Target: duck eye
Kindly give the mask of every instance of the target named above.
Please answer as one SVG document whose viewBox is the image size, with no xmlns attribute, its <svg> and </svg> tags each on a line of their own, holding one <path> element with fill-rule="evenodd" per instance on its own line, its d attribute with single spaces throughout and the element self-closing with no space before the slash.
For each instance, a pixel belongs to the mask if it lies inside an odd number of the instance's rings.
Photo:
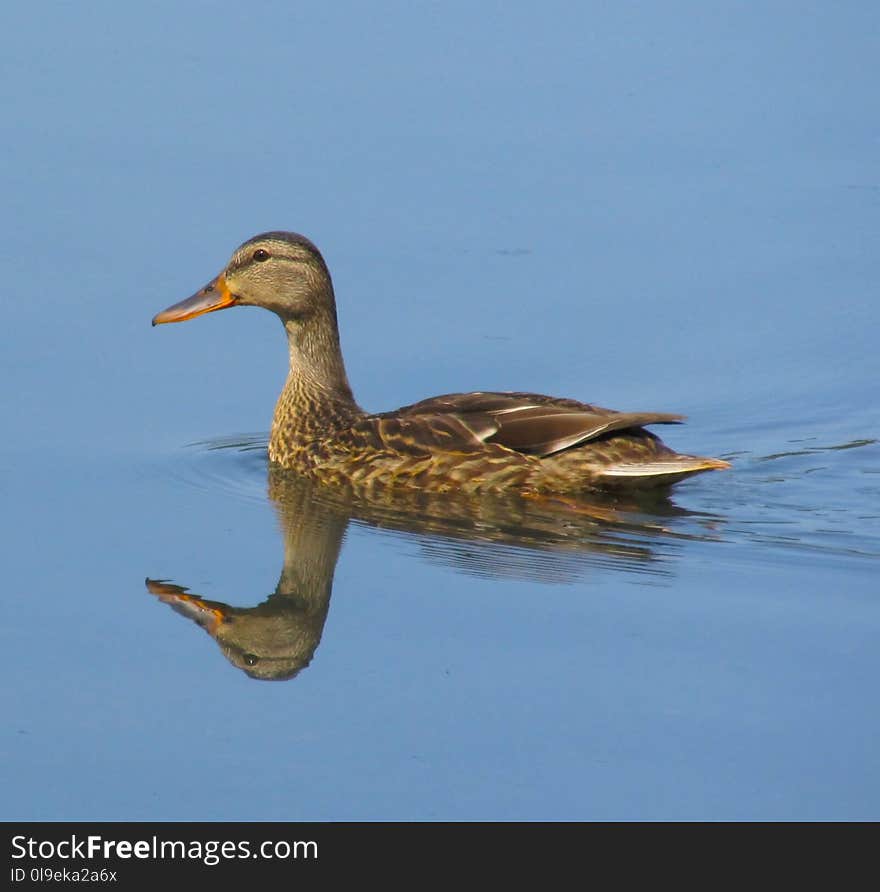
<svg viewBox="0 0 880 892">
<path fill-rule="evenodd" d="M 258 249 L 253 252 L 252 259 L 255 261 L 260 262 L 264 262 L 269 259 L 269 252 L 263 249 Z"/>
</svg>

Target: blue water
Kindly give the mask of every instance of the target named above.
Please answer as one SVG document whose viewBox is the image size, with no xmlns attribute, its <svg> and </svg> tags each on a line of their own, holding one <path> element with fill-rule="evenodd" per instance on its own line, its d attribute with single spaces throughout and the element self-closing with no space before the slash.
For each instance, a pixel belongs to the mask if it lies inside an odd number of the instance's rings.
<svg viewBox="0 0 880 892">
<path fill-rule="evenodd" d="M 7 12 L 2 67 L 3 320 L 0 357 L 4 644 L 0 776 L 3 820 L 268 820 L 879 819 L 877 676 L 880 672 L 880 425 L 877 291 L 880 221 L 880 124 L 875 93 L 880 17 L 875 4 L 397 4 L 265 4 L 156 3 L 139 10 L 113 4 L 20 6 Z M 350 510 L 319 493 L 273 480 L 265 458 L 266 433 L 287 360 L 282 330 L 268 312 L 240 309 L 153 330 L 151 315 L 209 281 L 243 239 L 270 228 L 302 231 L 319 245 L 333 274 L 348 372 L 361 405 L 377 412 L 443 392 L 529 389 L 627 410 L 685 412 L 689 424 L 662 433 L 675 449 L 729 458 L 734 468 L 681 483 L 669 498 L 600 518 L 551 519 L 513 504 Z"/>
</svg>

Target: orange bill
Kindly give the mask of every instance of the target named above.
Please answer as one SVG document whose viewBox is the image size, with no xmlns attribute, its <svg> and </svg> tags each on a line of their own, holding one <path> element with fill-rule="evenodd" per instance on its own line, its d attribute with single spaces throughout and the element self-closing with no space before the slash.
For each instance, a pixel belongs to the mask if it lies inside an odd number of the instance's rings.
<svg viewBox="0 0 880 892">
<path fill-rule="evenodd" d="M 145 582 L 148 591 L 157 596 L 163 602 L 169 605 L 177 612 L 193 620 L 213 634 L 216 630 L 226 619 L 225 606 L 219 603 L 205 600 L 196 595 L 188 594 L 187 588 L 162 580 L 153 580 L 148 578 Z"/>
<path fill-rule="evenodd" d="M 213 281 L 190 297 L 171 306 L 156 315 L 152 321 L 153 326 L 160 324 L 185 321 L 203 314 L 226 308 L 235 304 L 236 300 L 229 290 L 224 276 L 222 273 Z"/>
</svg>

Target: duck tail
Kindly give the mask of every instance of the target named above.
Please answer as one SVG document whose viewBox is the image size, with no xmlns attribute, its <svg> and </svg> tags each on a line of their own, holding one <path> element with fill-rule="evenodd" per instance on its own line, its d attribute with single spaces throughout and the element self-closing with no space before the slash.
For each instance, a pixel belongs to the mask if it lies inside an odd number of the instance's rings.
<svg viewBox="0 0 880 892">
<path fill-rule="evenodd" d="M 608 486 L 623 487 L 648 487 L 669 485 L 690 476 L 707 471 L 728 469 L 732 466 L 725 460 L 689 455 L 671 454 L 667 456 L 658 456 L 648 461 L 617 462 L 604 466 L 599 474 L 602 483 Z"/>
</svg>

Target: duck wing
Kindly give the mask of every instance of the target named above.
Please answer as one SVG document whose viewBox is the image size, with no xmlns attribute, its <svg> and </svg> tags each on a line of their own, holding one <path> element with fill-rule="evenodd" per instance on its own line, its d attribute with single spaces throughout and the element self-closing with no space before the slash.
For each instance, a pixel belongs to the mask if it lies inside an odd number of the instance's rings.
<svg viewBox="0 0 880 892">
<path fill-rule="evenodd" d="M 579 444 L 612 432 L 639 429 L 648 424 L 681 422 L 683 416 L 665 413 L 623 413 L 570 400 L 529 393 L 495 393 L 475 392 L 434 397 L 390 413 L 388 417 L 403 421 L 420 419 L 430 428 L 436 428 L 441 419 L 447 420 L 440 426 L 448 430 L 451 426 L 473 448 L 482 443 L 496 444 L 518 452 L 539 457 L 549 456 Z"/>
<path fill-rule="evenodd" d="M 392 412 L 379 415 L 370 415 L 358 420 L 337 437 L 350 451 L 387 451 L 414 457 L 425 457 L 438 453 L 468 453 L 485 451 L 488 438 L 497 431 L 498 426 L 489 415 L 473 414 L 466 419 L 449 413 L 420 413 L 407 415 Z"/>
</svg>

